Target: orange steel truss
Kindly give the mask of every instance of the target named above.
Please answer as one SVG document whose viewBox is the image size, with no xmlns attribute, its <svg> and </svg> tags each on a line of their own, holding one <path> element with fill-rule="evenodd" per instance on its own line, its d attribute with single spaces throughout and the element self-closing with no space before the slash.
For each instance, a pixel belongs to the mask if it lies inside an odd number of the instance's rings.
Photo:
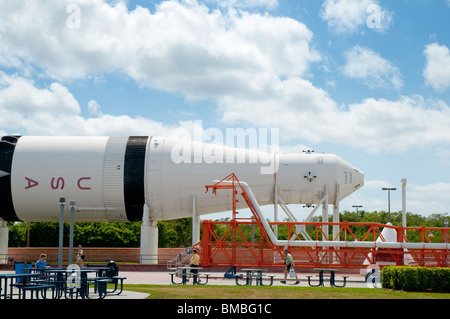
<svg viewBox="0 0 450 319">
<path fill-rule="evenodd" d="M 395 229 L 397 236 L 397 242 L 410 242 L 407 237 L 418 238 L 420 243 L 449 242 L 449 228 L 411 227 L 394 226 L 376 223 L 351 223 L 344 221 L 339 223 L 327 222 L 269 222 L 270 227 L 278 230 L 279 236 L 299 241 L 306 240 L 302 231 L 307 230 L 312 240 L 318 242 L 329 242 L 329 245 L 290 246 L 288 247 L 275 245 L 269 238 L 260 219 L 246 193 L 240 185 L 236 176 L 233 173 L 214 185 L 206 186 L 206 192 L 211 189 L 214 195 L 218 189 L 227 189 L 232 190 L 233 209 L 233 218 L 229 221 L 210 221 L 206 220 L 202 222 L 202 240 L 194 246 L 200 249 L 201 262 L 202 266 L 259 267 L 284 267 L 284 258 L 283 249 L 288 248 L 294 259 L 296 268 L 322 267 L 343 268 L 366 268 L 371 264 L 378 264 L 381 268 L 385 265 L 411 265 L 431 267 L 448 267 L 449 249 L 407 248 L 388 248 L 364 247 L 363 242 L 386 241 L 382 234 L 382 230 L 386 228 Z M 253 218 L 238 218 L 236 208 L 238 190 L 242 190 L 242 196 L 253 214 Z M 358 241 L 363 244 L 359 247 L 333 247 L 333 241 Z M 330 226 L 339 225 L 339 231 L 336 238 L 331 238 L 324 230 L 326 225 Z M 253 235 L 249 238 L 250 229 Z"/>
</svg>

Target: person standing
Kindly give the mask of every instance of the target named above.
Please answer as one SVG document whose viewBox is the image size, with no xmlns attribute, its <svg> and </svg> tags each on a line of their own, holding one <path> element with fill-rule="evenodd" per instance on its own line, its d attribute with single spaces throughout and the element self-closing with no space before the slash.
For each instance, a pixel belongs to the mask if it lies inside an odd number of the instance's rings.
<svg viewBox="0 0 450 319">
<path fill-rule="evenodd" d="M 281 281 L 281 283 L 286 284 L 287 275 L 289 272 L 293 272 L 295 275 L 296 280 L 295 284 L 299 284 L 300 282 L 294 268 L 295 266 L 292 255 L 289 253 L 287 249 L 284 250 L 285 257 L 285 261 L 286 267 L 284 273 L 284 281 Z"/>
<path fill-rule="evenodd" d="M 83 261 L 85 257 L 84 252 L 81 245 L 78 246 L 78 251 L 76 257 L 76 263 L 80 268 L 84 268 L 84 266 Z"/>
<path fill-rule="evenodd" d="M 199 266 L 199 256 L 196 249 L 193 249 L 192 254 L 190 261 L 190 267 L 193 268 L 198 268 Z M 193 284 L 198 284 L 197 279 L 198 269 L 191 269 L 191 273 L 193 273 L 194 274 L 193 279 Z"/>
</svg>

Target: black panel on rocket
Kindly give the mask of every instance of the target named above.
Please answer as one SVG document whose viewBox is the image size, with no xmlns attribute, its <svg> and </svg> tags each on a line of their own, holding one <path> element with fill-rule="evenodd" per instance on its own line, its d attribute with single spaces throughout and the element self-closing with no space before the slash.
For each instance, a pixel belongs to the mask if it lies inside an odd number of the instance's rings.
<svg viewBox="0 0 450 319">
<path fill-rule="evenodd" d="M 124 193 L 126 214 L 129 221 L 142 221 L 143 209 L 145 202 L 145 189 L 144 185 L 145 183 L 144 178 L 145 166 L 146 152 L 148 136 L 130 136 L 126 146 L 124 168 Z"/>
<path fill-rule="evenodd" d="M 6 221 L 19 221 L 14 208 L 12 200 L 11 183 L 11 170 L 13 158 L 14 151 L 18 140 L 21 136 L 4 136 L 0 141 L 0 172 L 7 173 L 9 174 L 0 177 L 0 218 Z"/>
</svg>

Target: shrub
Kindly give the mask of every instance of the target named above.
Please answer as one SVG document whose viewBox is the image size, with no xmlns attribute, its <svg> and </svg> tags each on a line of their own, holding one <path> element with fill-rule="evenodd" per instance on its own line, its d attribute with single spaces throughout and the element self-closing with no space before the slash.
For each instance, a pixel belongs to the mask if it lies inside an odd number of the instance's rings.
<svg viewBox="0 0 450 319">
<path fill-rule="evenodd" d="M 398 266 L 387 266 L 382 269 L 381 274 L 381 283 L 383 288 L 407 291 L 421 291 L 444 292 L 450 292 L 450 268 L 434 268 L 420 267 Z"/>
</svg>

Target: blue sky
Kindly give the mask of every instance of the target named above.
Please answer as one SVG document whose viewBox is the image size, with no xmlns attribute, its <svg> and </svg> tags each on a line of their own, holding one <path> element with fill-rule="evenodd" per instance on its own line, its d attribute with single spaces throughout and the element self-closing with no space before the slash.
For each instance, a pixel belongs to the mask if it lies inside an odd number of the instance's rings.
<svg viewBox="0 0 450 319">
<path fill-rule="evenodd" d="M 352 210 L 352 205 L 362 205 L 366 211 L 387 210 L 387 195 L 381 187 L 397 187 L 397 191 L 391 193 L 391 211 L 401 210 L 401 178 L 407 178 L 407 211 L 424 215 L 450 212 L 450 14 L 450 0 L 297 0 L 264 0 L 108 1 L 104 0 L 26 1 L 8 0 L 0 5 L 0 134 L 51 135 L 170 135 L 178 128 L 192 129 L 195 121 L 201 121 L 203 128 L 275 128 L 280 130 L 280 150 L 288 152 L 300 152 L 306 148 L 325 153 L 335 153 L 365 173 L 365 186 L 341 202 L 341 210 Z M 298 207 L 301 220 L 309 212 Z"/>
</svg>

